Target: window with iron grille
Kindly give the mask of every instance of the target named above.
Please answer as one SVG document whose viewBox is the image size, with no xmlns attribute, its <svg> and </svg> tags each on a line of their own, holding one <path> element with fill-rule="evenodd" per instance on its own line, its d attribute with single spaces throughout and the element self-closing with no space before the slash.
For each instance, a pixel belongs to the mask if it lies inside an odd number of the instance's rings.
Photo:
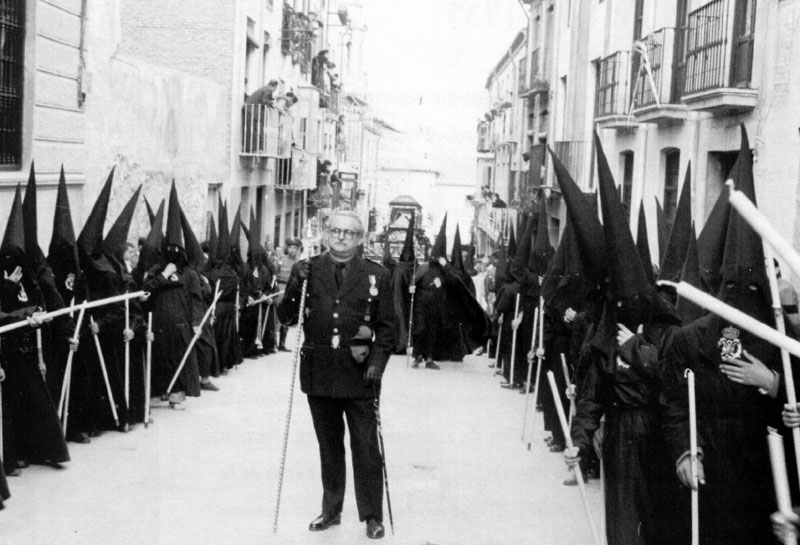
<svg viewBox="0 0 800 545">
<path fill-rule="evenodd" d="M 665 178 L 664 179 L 664 211 L 668 226 L 670 231 L 674 220 L 677 208 L 678 194 L 679 173 L 680 155 L 680 150 L 672 148 L 664 151 Z"/>
<path fill-rule="evenodd" d="M 0 166 L 19 166 L 22 161 L 22 123 L 25 14 L 25 0 L 0 0 Z"/>
</svg>

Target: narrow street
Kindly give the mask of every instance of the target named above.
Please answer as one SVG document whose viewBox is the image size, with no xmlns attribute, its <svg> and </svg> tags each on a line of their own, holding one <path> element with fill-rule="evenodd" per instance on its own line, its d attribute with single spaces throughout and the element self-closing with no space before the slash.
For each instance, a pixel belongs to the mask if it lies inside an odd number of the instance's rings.
<svg viewBox="0 0 800 545">
<path fill-rule="evenodd" d="M 309 533 L 306 525 L 319 513 L 321 496 L 317 447 L 305 399 L 297 382 L 278 532 L 272 533 L 277 477 L 290 376 L 291 354 L 284 353 L 249 361 L 216 382 L 222 390 L 186 402 L 187 411 L 153 408 L 154 424 L 145 430 L 141 425 L 128 435 L 109 432 L 87 445 L 70 444 L 72 460 L 63 470 L 30 466 L 21 477 L 9 478 L 12 495 L 1 515 L 1 544 L 131 543 L 164 544 L 367 543 L 363 524 L 358 521 L 348 462 L 348 491 L 341 524 L 321 533 Z M 566 473 L 561 455 L 547 452 L 539 413 L 530 452 L 520 440 L 524 396 L 500 388 L 487 359 L 471 356 L 463 363 L 443 362 L 441 371 L 407 368 L 404 355 L 392 357 L 384 379 L 382 415 L 395 529 L 392 537 L 386 510 L 386 543 L 433 545 L 456 544 L 568 544 L 592 542 L 577 488 L 561 485 Z M 587 491 L 599 525 L 601 508 L 599 483 L 592 480 Z"/>
</svg>

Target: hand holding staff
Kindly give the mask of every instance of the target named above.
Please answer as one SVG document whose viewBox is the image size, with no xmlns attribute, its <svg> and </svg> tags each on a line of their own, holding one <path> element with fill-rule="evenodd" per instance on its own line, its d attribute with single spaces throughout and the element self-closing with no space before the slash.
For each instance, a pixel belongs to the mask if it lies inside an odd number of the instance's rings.
<svg viewBox="0 0 800 545">
<path fill-rule="evenodd" d="M 696 409 L 695 386 L 695 380 L 694 373 L 688 369 L 685 372 L 688 384 L 689 415 L 690 431 L 690 454 L 691 472 L 692 482 L 696 484 L 691 489 L 691 540 L 692 545 L 699 545 L 699 493 L 697 486 L 699 479 L 697 440 L 697 424 Z"/>
<path fill-rule="evenodd" d="M 58 408 L 58 416 L 62 421 L 62 428 L 65 436 L 67 432 L 67 427 L 69 399 L 69 394 L 71 387 L 71 378 L 73 362 L 75 351 L 70 348 L 67 358 Z M 86 305 L 86 300 L 80 310 L 73 335 L 70 341 L 71 345 L 76 346 L 79 340 L 82 323 L 85 313 Z"/>
<path fill-rule="evenodd" d="M 126 334 L 124 343 L 124 393 L 126 405 L 130 406 L 130 339 L 128 339 Z M 125 299 L 125 329 L 126 333 L 130 330 L 130 318 L 129 299 Z"/>
<path fill-rule="evenodd" d="M 512 322 L 512 344 L 510 364 L 509 377 L 507 387 L 513 388 L 514 384 L 516 344 L 518 327 L 520 318 L 519 312 L 520 298 L 520 294 L 517 292 L 516 298 L 514 318 Z"/>
<path fill-rule="evenodd" d="M 569 451 L 574 453 L 574 447 L 561 401 L 560 395 L 555 380 L 554 375 L 552 371 L 548 371 L 547 375 L 553 395 L 558 415 Z M 595 545 L 601 545 L 603 541 L 597 530 L 594 520 L 592 516 L 585 487 L 584 479 L 579 464 L 575 464 L 574 469 L 587 517 L 592 533 Z"/>
</svg>

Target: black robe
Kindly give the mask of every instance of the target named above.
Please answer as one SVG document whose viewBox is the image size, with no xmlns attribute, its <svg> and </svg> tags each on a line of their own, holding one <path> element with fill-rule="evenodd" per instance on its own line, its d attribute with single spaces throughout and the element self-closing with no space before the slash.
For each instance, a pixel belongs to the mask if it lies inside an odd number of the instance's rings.
<svg viewBox="0 0 800 545">
<path fill-rule="evenodd" d="M 145 276 L 144 289 L 151 294 L 148 301 L 153 317 L 153 331 L 154 335 L 152 369 L 151 396 L 164 395 L 194 335 L 193 326 L 198 326 L 203 315 L 194 317 L 190 296 L 192 290 L 199 290 L 197 275 L 189 271 L 188 267 L 180 268 L 167 279 L 162 273 L 164 265 L 159 265 L 152 268 Z M 189 355 L 171 392 L 183 391 L 188 396 L 200 396 L 200 385 L 198 363 L 193 350 Z"/>
<path fill-rule="evenodd" d="M 242 348 L 236 324 L 236 307 L 237 289 L 239 285 L 239 277 L 230 265 L 222 264 L 208 270 L 207 277 L 210 285 L 215 289 L 218 280 L 220 287 L 221 295 L 216 306 L 214 328 L 220 366 L 223 373 L 242 362 Z"/>
<path fill-rule="evenodd" d="M 663 399 L 665 414 L 664 431 L 674 463 L 689 450 L 688 394 L 684 371 L 689 368 L 695 373 L 698 444 L 704 453 L 702 459 L 706 484 L 700 486 L 700 542 L 704 544 L 755 543 L 774 543 L 770 527 L 770 514 L 776 510 L 766 435 L 768 426 L 779 427 L 781 401 L 761 394 L 753 387 L 736 384 L 720 372 L 721 357 L 718 343 L 722 337 L 722 329 L 729 324 L 710 314 L 680 329 L 665 353 L 662 367 L 664 388 Z M 743 348 L 775 372 L 780 372 L 780 357 L 775 347 L 743 331 L 737 336 Z"/>
</svg>

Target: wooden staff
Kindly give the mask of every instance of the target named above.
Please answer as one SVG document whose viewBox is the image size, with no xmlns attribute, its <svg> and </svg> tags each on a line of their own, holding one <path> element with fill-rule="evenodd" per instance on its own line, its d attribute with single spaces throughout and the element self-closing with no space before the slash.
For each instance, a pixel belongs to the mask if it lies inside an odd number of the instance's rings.
<svg viewBox="0 0 800 545">
<path fill-rule="evenodd" d="M 60 316 L 69 314 L 76 310 L 79 310 L 85 304 L 87 309 L 99 307 L 137 297 L 147 297 L 150 293 L 143 291 L 139 291 L 123 295 L 115 296 L 77 305 L 73 305 L 60 309 L 40 314 L 37 316 L 40 321 L 48 321 Z M 0 334 L 1 334 L 31 325 L 27 319 L 9 324 L 0 327 Z"/>
<path fill-rule="evenodd" d="M 71 387 L 71 376 L 74 356 L 75 352 L 70 348 L 67 358 L 58 407 L 58 414 L 59 420 L 68 410 L 68 392 Z M 84 304 L 80 309 L 74 332 L 70 344 L 73 345 L 78 342 L 80 335 L 80 331 L 86 308 Z M 63 417 L 62 426 L 66 435 L 66 417 Z"/>
<path fill-rule="evenodd" d="M 509 376 L 508 383 L 503 385 L 506 387 L 513 388 L 514 384 L 515 358 L 518 325 L 517 321 L 519 317 L 520 294 L 518 293 L 516 296 L 514 320 L 512 322 L 512 343 Z"/>
<path fill-rule="evenodd" d="M 413 276 L 416 274 L 412 272 L 412 282 L 408 289 L 410 296 L 409 317 L 407 333 L 406 360 L 406 367 L 409 368 L 410 358 L 413 352 L 412 339 L 413 316 L 414 310 L 415 295 L 416 287 L 413 282 Z"/>
<path fill-rule="evenodd" d="M 5 379 L 4 370 L 0 364 L 0 458 L 4 450 L 3 435 L 3 420 L 2 397 L 2 383 Z"/>
<path fill-rule="evenodd" d="M 301 292 L 298 315 L 297 339 L 294 349 L 290 389 L 287 412 L 285 422 L 281 455 L 279 470 L 278 483 L 275 508 L 273 522 L 273 533 L 277 532 L 278 521 L 286 457 L 289 435 L 293 401 L 297 371 L 302 341 L 304 317 L 308 283 L 307 277 L 303 282 Z"/>
<path fill-rule="evenodd" d="M 539 322 L 539 350 L 537 350 L 537 358 L 538 360 L 534 387 L 533 412 L 533 419 L 535 416 L 536 408 L 538 404 L 538 397 L 540 386 L 541 369 L 543 362 L 543 358 L 539 355 L 543 346 L 543 341 L 544 303 L 543 298 L 540 297 L 539 308 L 540 321 Z M 531 447 L 530 441 L 527 446 L 529 451 Z"/>
<path fill-rule="evenodd" d="M 531 345 L 528 361 L 527 377 L 525 389 L 525 400 L 523 414 L 523 422 L 521 440 L 524 441 L 528 416 L 528 411 L 530 392 L 530 386 L 533 364 L 533 360 L 535 357 L 535 344 L 537 329 L 539 318 L 539 309 L 537 308 L 534 313 L 533 327 Z"/>
<path fill-rule="evenodd" d="M 239 315 L 240 307 L 240 303 L 239 299 L 240 291 L 238 283 L 237 283 L 235 303 L 235 320 L 236 334 L 238 337 L 239 331 L 239 324 L 240 319 Z"/>
<path fill-rule="evenodd" d="M 212 306 L 208 308 L 196 332 L 190 342 L 174 375 L 170 383 L 169 384 L 165 395 L 169 395 L 177 380 L 194 346 L 202 333 L 202 329 L 206 321 L 207 321 L 216 305 L 217 301 L 221 295 L 221 293 L 217 292 L 212 303 Z"/>
<path fill-rule="evenodd" d="M 109 380 L 106 366 L 99 339 L 98 334 L 93 332 L 93 336 L 99 361 L 107 392 L 108 393 L 111 410 L 115 423 L 116 427 L 119 427 L 119 420 L 111 387 Z M 96 325 L 93 317 L 90 317 L 90 321 L 92 325 Z"/>
<path fill-rule="evenodd" d="M 769 246 L 764 245 L 764 250 L 767 273 L 769 283 L 776 326 L 778 332 L 785 335 L 786 332 L 783 309 L 781 304 L 776 271 L 775 270 L 772 252 Z M 797 411 L 797 400 L 792 368 L 788 351 L 781 348 L 781 359 L 787 398 L 787 402 L 791 406 L 793 411 Z M 800 428 L 796 427 L 791 429 L 793 443 L 795 446 L 795 463 L 798 473 L 798 479 L 800 479 Z"/>
<path fill-rule="evenodd" d="M 41 326 L 36 329 L 37 358 L 39 369 L 43 379 L 45 378 L 46 374 L 46 365 L 44 361 L 43 354 L 42 339 L 42 335 Z"/>
<path fill-rule="evenodd" d="M 570 380 L 569 370 L 564 353 L 561 353 L 560 356 L 562 364 L 562 369 L 564 374 L 565 382 L 568 389 L 574 387 Z M 576 409 L 575 399 L 573 394 L 570 398 L 570 410 L 568 419 L 568 423 L 571 431 L 571 425 Z"/>
<path fill-rule="evenodd" d="M 152 312 L 148 312 L 148 331 L 146 346 L 145 380 L 145 400 L 144 423 L 145 427 L 148 427 L 151 421 L 150 416 L 151 379 L 152 367 L 152 343 L 151 339 L 152 331 Z"/>
<path fill-rule="evenodd" d="M 499 361 L 502 371 L 502 363 L 500 360 L 500 356 L 501 342 L 503 327 L 503 316 L 501 313 L 498 318 L 498 338 L 496 346 L 496 354 L 494 368 L 497 369 Z"/>
<path fill-rule="evenodd" d="M 124 347 L 125 351 L 124 356 L 125 357 L 124 364 L 124 393 L 126 406 L 130 407 L 130 341 L 126 339 Z M 129 306 L 129 299 L 125 299 L 125 329 L 126 331 L 130 329 L 130 323 L 129 319 L 130 315 Z"/>
<path fill-rule="evenodd" d="M 255 343 L 256 348 L 263 350 L 263 344 L 261 339 L 262 323 L 262 311 L 261 302 L 256 304 L 257 318 L 257 325 Z"/>
<path fill-rule="evenodd" d="M 555 380 L 554 375 L 552 371 L 548 371 L 547 376 L 553 395 L 559 419 L 565 438 L 566 443 L 568 448 L 573 452 L 574 447 L 561 401 L 560 395 Z M 592 533 L 595 545 L 601 545 L 602 541 L 592 516 L 585 487 L 584 479 L 579 464 L 575 464 L 573 467 L 587 517 Z"/>
<path fill-rule="evenodd" d="M 785 455 L 782 436 L 778 434 L 776 429 L 768 427 L 768 441 L 775 493 L 779 512 L 785 516 L 793 516 L 792 504 L 791 502 L 789 482 L 785 460 Z M 789 535 L 783 543 L 797 545 L 797 538 L 793 535 Z"/>
<path fill-rule="evenodd" d="M 687 379 L 688 387 L 689 414 L 690 432 L 690 453 L 691 473 L 693 484 L 691 491 L 691 540 L 692 545 L 699 545 L 699 492 L 697 487 L 699 486 L 699 472 L 698 468 L 696 400 L 695 393 L 695 378 L 694 373 L 688 369 L 684 373 Z"/>
</svg>

